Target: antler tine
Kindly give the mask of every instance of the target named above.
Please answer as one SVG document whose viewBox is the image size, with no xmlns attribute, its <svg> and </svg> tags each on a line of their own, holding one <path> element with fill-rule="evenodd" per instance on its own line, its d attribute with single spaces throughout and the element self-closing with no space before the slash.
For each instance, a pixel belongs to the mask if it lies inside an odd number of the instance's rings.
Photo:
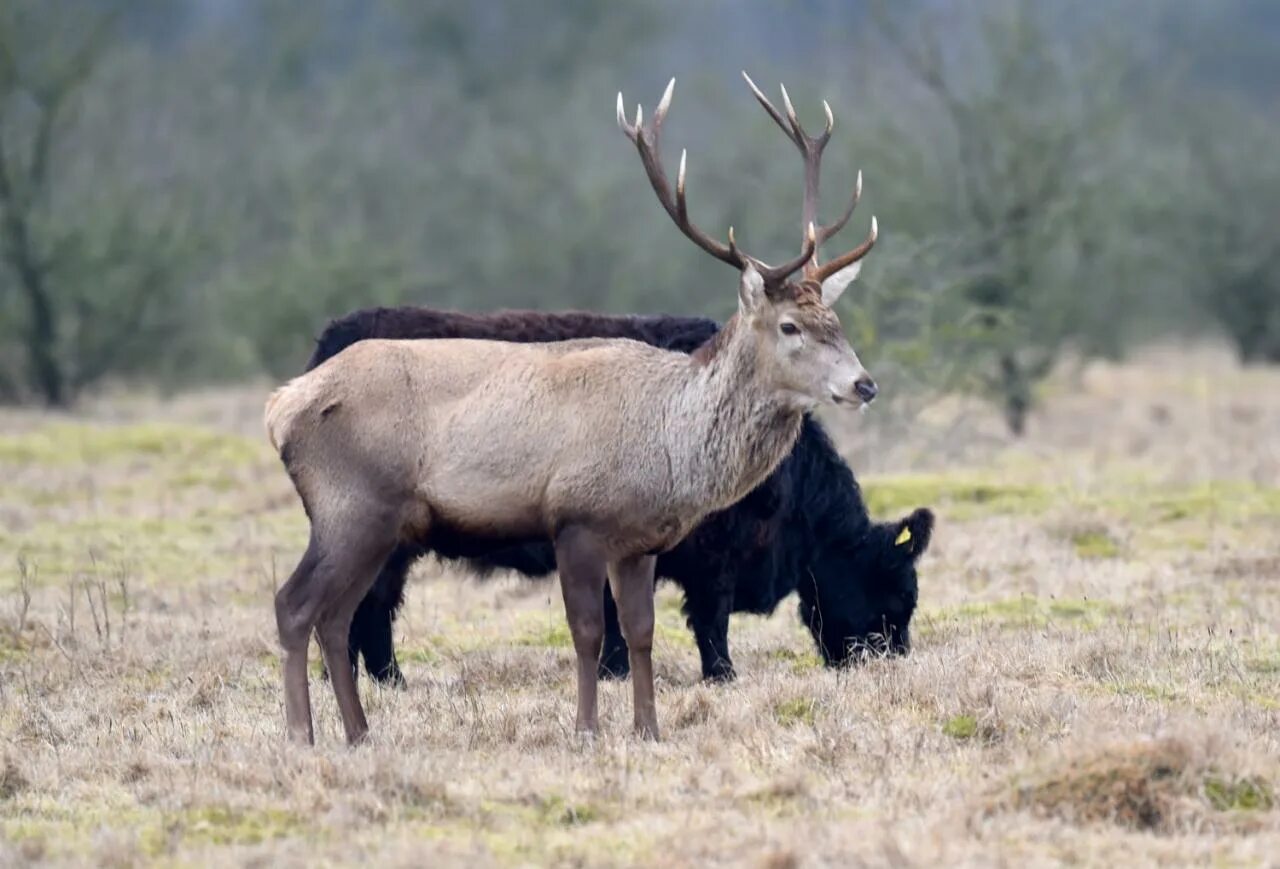
<svg viewBox="0 0 1280 869">
<path fill-rule="evenodd" d="M 616 113 L 619 127 L 635 144 L 652 187 L 661 205 L 684 235 L 713 257 L 743 270 L 750 264 L 758 271 L 767 284 L 778 285 L 812 261 L 821 237 L 813 219 L 806 220 L 806 235 L 800 256 L 778 266 L 771 266 L 741 250 L 737 245 L 733 228 L 729 229 L 727 245 L 707 235 L 689 219 L 687 201 L 687 151 L 682 151 L 674 194 L 660 159 L 660 140 L 661 128 L 671 104 L 675 82 L 673 78 L 668 84 L 648 125 L 643 124 L 643 110 L 638 106 L 634 123 L 628 121 L 622 94 L 618 93 Z M 826 131 L 819 139 L 808 138 L 796 119 L 793 130 L 788 129 L 786 121 L 743 72 L 744 77 L 764 107 L 806 154 L 806 179 L 810 177 L 810 152 L 817 158 L 831 130 L 830 111 Z M 789 117 L 794 118 L 794 109 L 783 91 Z M 810 213 L 810 197 L 806 193 L 806 215 Z M 816 192 L 816 159 L 813 177 Z M 812 200 L 816 209 L 816 195 Z"/>
<path fill-rule="evenodd" d="M 675 77 L 671 78 L 666 87 L 655 111 L 654 122 L 656 125 L 660 125 L 665 117 L 670 106 L 673 95 L 675 81 Z"/>
<path fill-rule="evenodd" d="M 859 202 L 862 192 L 862 174 L 859 169 L 856 180 L 855 188 L 846 208 L 839 218 L 831 223 L 818 227 L 818 240 L 820 245 L 841 231 L 847 223 Z"/>
<path fill-rule="evenodd" d="M 787 119 L 796 136 L 803 140 L 807 138 L 800 124 L 794 107 L 790 99 L 784 84 L 780 83 L 779 87 L 781 92 Z"/>
<path fill-rule="evenodd" d="M 758 102 L 794 144 L 804 150 L 803 141 L 789 123 L 757 86 L 746 72 L 742 71 L 742 76 Z M 790 112 L 794 117 L 794 109 Z M 798 121 L 795 126 L 798 128 Z"/>
<path fill-rule="evenodd" d="M 780 86 L 786 116 L 767 99 L 745 71 L 741 74 L 757 100 L 775 122 L 799 149 L 804 161 L 804 197 L 802 209 L 802 228 L 818 222 L 819 180 L 822 154 L 831 136 L 834 126 L 834 116 L 828 102 L 823 102 L 826 123 L 822 132 L 816 137 L 808 135 L 799 121 L 795 108 L 784 85 Z M 822 227 L 817 236 L 818 246 L 847 222 L 851 209 L 831 227 Z M 806 269 L 816 266 L 816 249 L 812 257 L 813 262 Z"/>
<path fill-rule="evenodd" d="M 834 118 L 828 103 L 824 100 L 823 104 L 826 117 L 826 124 L 822 133 L 815 137 L 809 136 L 800 123 L 795 109 L 784 84 L 779 84 L 786 114 L 779 111 L 757 86 L 746 72 L 742 71 L 742 75 L 756 99 L 775 122 L 804 154 L 814 149 L 820 153 L 827 143 L 834 127 Z"/>
<path fill-rule="evenodd" d="M 643 125 L 643 110 L 638 106 L 634 124 L 627 123 L 621 92 L 618 98 L 618 122 L 625 135 L 635 143 L 651 185 L 664 209 L 683 234 L 709 254 L 739 269 L 745 267 L 746 261 L 736 248 L 711 238 L 688 219 L 685 192 L 686 155 L 682 155 L 675 197 L 662 165 L 660 155 L 660 137 L 662 125 L 672 100 L 675 81 L 673 77 L 668 84 L 648 126 Z"/>
<path fill-rule="evenodd" d="M 878 236 L 878 224 L 874 215 L 871 220 L 870 232 L 865 240 L 855 248 L 828 262 L 821 265 L 815 265 L 806 276 L 820 283 L 846 267 L 862 259 L 873 248 Z"/>
</svg>

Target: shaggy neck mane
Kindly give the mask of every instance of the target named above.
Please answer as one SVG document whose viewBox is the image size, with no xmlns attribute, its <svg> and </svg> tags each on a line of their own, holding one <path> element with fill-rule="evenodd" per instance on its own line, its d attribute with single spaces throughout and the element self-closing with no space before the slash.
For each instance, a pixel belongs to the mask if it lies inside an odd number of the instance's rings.
<svg viewBox="0 0 1280 869">
<path fill-rule="evenodd" d="M 683 439 L 687 451 L 681 464 L 687 463 L 678 477 L 690 485 L 686 493 L 690 502 L 720 510 L 739 500 L 766 478 L 789 452 L 799 432 L 804 410 L 762 383 L 757 343 L 747 327 L 735 314 L 719 332 L 694 352 L 696 397 L 685 409 L 697 434 L 692 440 Z"/>
</svg>

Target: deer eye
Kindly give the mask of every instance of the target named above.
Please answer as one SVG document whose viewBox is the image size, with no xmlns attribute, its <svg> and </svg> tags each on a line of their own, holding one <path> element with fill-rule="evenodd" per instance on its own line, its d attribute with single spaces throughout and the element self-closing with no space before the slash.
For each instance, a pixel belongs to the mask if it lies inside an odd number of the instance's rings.
<svg viewBox="0 0 1280 869">
<path fill-rule="evenodd" d="M 780 331 L 783 335 L 792 336 L 798 335 L 800 332 L 800 328 L 791 322 L 782 322 L 779 327 Z"/>
</svg>

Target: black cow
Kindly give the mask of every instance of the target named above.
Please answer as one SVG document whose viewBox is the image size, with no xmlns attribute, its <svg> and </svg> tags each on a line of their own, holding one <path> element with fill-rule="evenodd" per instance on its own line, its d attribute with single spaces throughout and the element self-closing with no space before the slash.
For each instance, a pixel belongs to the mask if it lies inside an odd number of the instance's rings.
<svg viewBox="0 0 1280 869">
<path fill-rule="evenodd" d="M 657 558 L 657 576 L 677 583 L 685 592 L 684 612 L 698 644 L 705 679 L 726 681 L 735 675 L 726 640 L 730 612 L 771 613 L 790 592 L 798 592 L 801 613 L 827 666 L 838 666 L 865 653 L 904 654 L 910 647 L 909 624 L 917 602 L 916 561 L 928 546 L 934 517 L 928 509 L 918 509 L 904 519 L 889 523 L 872 523 L 854 476 L 818 423 L 807 417 L 794 449 L 769 478 L 734 506 L 709 517 L 676 547 Z M 524 342 L 544 342 L 591 337 L 628 338 L 690 354 L 717 333 L 717 324 L 704 318 L 509 311 L 479 315 L 412 307 L 363 309 L 331 322 L 318 339 L 308 370 L 362 339 L 472 338 Z M 506 568 L 530 577 L 546 576 L 557 569 L 550 541 L 515 545 L 449 537 L 401 545 L 391 556 L 353 618 L 349 646 L 354 668 L 362 654 L 369 674 L 380 682 L 404 683 L 394 654 L 392 623 L 402 602 L 406 577 L 414 561 L 427 554 L 462 563 L 478 574 Z M 601 676 L 622 677 L 628 673 L 628 656 L 609 589 L 605 586 L 606 636 L 600 664 Z"/>
</svg>

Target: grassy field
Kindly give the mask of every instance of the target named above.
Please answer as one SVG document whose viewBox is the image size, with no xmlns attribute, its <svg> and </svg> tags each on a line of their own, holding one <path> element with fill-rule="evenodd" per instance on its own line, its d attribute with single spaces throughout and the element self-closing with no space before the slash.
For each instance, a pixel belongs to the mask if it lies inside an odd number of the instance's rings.
<svg viewBox="0 0 1280 869">
<path fill-rule="evenodd" d="M 259 429 L 263 389 L 159 399 L 103 397 L 70 417 L 11 411 L 0 414 L 0 863 L 304 864 L 378 861 L 378 865 L 979 865 L 1208 863 L 1274 865 L 1280 846 L 1280 371 L 1240 370 L 1214 350 L 1156 350 L 1125 366 L 1095 365 L 1054 378 L 1028 440 L 1013 445 L 981 407 L 950 399 L 925 408 L 906 426 L 885 409 L 832 421 L 878 514 L 928 503 L 940 516 L 933 547 L 924 558 L 913 655 L 836 674 L 820 668 L 790 600 L 771 618 L 735 617 L 730 635 L 741 679 L 727 688 L 699 684 L 697 656 L 670 588 L 660 592 L 657 662 L 662 743 L 631 739 L 629 685 L 604 687 L 601 738 L 585 744 L 572 734 L 572 657 L 556 586 L 501 577 L 477 583 L 424 564 L 398 626 L 408 690 L 363 689 L 373 731 L 370 745 L 347 750 L 328 687 L 314 691 L 318 747 L 306 751 L 286 746 L 272 595 L 305 547 L 306 518 Z"/>
</svg>

